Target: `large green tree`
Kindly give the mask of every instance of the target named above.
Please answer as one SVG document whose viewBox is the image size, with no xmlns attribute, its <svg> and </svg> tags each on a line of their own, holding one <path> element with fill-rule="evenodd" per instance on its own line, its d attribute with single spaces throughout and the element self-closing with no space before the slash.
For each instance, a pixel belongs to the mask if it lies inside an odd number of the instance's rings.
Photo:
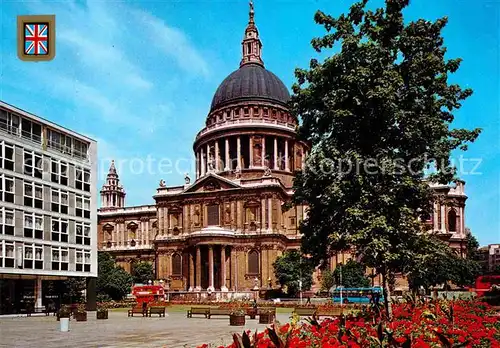
<svg viewBox="0 0 500 348">
<path fill-rule="evenodd" d="M 318 10 L 314 20 L 326 29 L 326 35 L 312 40 L 312 46 L 319 52 L 337 47 L 337 53 L 325 52 L 329 56 L 322 62 L 312 58 L 309 69 L 296 69 L 297 83 L 293 86 L 292 109 L 302 121 L 299 131 L 300 138 L 312 145 L 304 170 L 296 176 L 294 200 L 296 204 L 306 203 L 310 210 L 300 229 L 303 234 L 303 250 L 319 264 L 336 251 L 352 246 L 367 266 L 374 267 L 383 278 L 385 306 L 388 316 L 392 316 L 388 279 L 390 274 L 404 272 L 419 251 L 417 247 L 421 230 L 420 216 L 430 213 L 432 195 L 428 184 L 424 179 L 447 184 L 455 179 L 456 171 L 450 160 L 451 152 L 456 149 L 466 150 L 467 143 L 475 140 L 481 130 L 452 129 L 451 124 L 454 118 L 453 113 L 473 91 L 448 82 L 448 76 L 459 68 L 460 59 L 445 59 L 446 50 L 441 32 L 447 21 L 446 17 L 433 22 L 421 19 L 406 24 L 403 19 L 403 9 L 408 6 L 409 0 L 386 0 L 385 7 L 374 10 L 366 9 L 367 0 L 353 4 L 348 13 L 335 18 Z"/>
<path fill-rule="evenodd" d="M 96 288 L 97 294 L 100 300 L 111 299 L 116 300 L 120 300 L 130 293 L 133 280 L 132 276 L 121 267 L 117 266 L 114 259 L 109 253 L 103 252 L 98 252 L 98 277 L 96 281 Z"/>
<path fill-rule="evenodd" d="M 278 257 L 273 264 L 275 275 L 278 281 L 282 287 L 286 287 L 288 295 L 292 297 L 298 295 L 300 290 L 299 282 L 302 281 L 302 290 L 305 291 L 310 289 L 313 281 L 312 276 L 314 269 L 312 262 L 307 258 L 298 250 L 290 250 L 285 252 L 282 256 Z"/>
<path fill-rule="evenodd" d="M 154 275 L 152 263 L 148 262 L 139 261 L 133 265 L 133 269 L 132 274 L 134 283 L 138 283 L 147 284 L 149 280 L 154 280 Z"/>
<path fill-rule="evenodd" d="M 460 256 L 446 244 L 432 235 L 422 235 L 419 244 L 420 253 L 415 253 L 411 264 L 408 268 L 408 272 L 407 276 L 410 288 L 415 292 L 421 287 L 427 289 L 432 286 L 437 286 L 450 283 L 460 286 L 468 286 L 473 285 L 475 279 L 479 273 L 480 269 L 479 265 L 476 261 Z"/>
<path fill-rule="evenodd" d="M 366 275 L 366 267 L 362 264 L 353 260 L 349 260 L 345 265 L 340 265 L 336 267 L 333 273 L 336 285 L 342 286 L 346 288 L 361 288 L 370 286 L 370 279 Z"/>
</svg>

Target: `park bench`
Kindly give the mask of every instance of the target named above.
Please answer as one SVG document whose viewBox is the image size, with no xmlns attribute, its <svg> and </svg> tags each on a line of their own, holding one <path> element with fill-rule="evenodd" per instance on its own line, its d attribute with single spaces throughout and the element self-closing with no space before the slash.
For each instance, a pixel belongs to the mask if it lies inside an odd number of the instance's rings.
<svg viewBox="0 0 500 348">
<path fill-rule="evenodd" d="M 231 313 L 231 309 L 225 308 L 210 308 L 209 311 L 207 318 L 209 319 L 213 316 L 229 316 Z"/>
<path fill-rule="evenodd" d="M 143 306 L 137 306 L 130 309 L 128 311 L 128 317 L 133 317 L 134 314 L 142 314 L 143 318 L 145 316 L 147 316 L 147 311 L 146 311 L 141 307 Z"/>
<path fill-rule="evenodd" d="M 187 318 L 192 318 L 193 315 L 204 315 L 206 319 L 210 310 L 210 308 L 208 307 L 190 307 L 192 308 L 187 311 Z"/>
<path fill-rule="evenodd" d="M 293 314 L 301 317 L 304 316 L 311 316 L 315 315 L 316 311 L 316 308 L 312 307 L 296 307 L 293 312 Z"/>
<path fill-rule="evenodd" d="M 153 306 L 149 308 L 149 315 L 151 318 L 152 314 L 158 314 L 160 318 L 161 316 L 165 317 L 166 307 L 162 306 Z"/>
</svg>

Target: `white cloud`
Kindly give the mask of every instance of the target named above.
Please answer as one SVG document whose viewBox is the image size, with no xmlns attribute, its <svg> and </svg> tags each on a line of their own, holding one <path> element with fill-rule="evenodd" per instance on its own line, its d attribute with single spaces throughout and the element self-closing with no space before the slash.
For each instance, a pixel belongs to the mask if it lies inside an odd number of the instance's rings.
<svg viewBox="0 0 500 348">
<path fill-rule="evenodd" d="M 167 119 L 171 118 L 176 110 L 175 96 L 184 80 L 178 76 L 187 73 L 182 70 L 201 76 L 206 76 L 208 72 L 207 64 L 199 52 L 189 41 L 182 31 L 165 26 L 159 18 L 134 8 L 125 3 L 98 1 L 88 1 L 84 4 L 71 1 L 46 3 L 39 1 L 24 3 L 34 13 L 56 13 L 57 29 L 57 52 L 55 61 L 45 69 L 36 69 L 32 66 L 20 68 L 30 75 L 42 80 L 56 98 L 74 104 L 78 111 L 93 109 L 92 115 L 84 115 L 85 119 L 117 125 L 114 130 L 120 132 L 125 127 L 134 132 L 134 136 L 149 137 L 151 133 L 160 132 L 168 124 Z M 157 69 L 162 65 L 161 60 L 165 58 L 165 52 L 156 48 L 165 44 L 169 46 L 167 57 L 172 57 L 180 68 L 181 74 L 170 63 L 167 69 Z"/>
<path fill-rule="evenodd" d="M 144 28 L 154 40 L 155 46 L 168 56 L 172 57 L 176 61 L 179 66 L 188 72 L 193 73 L 198 73 L 207 76 L 209 73 L 208 65 L 199 52 L 194 47 L 184 33 L 178 29 L 168 26 L 160 19 L 146 12 L 135 10 L 134 14 L 138 21 L 138 25 Z"/>
</svg>

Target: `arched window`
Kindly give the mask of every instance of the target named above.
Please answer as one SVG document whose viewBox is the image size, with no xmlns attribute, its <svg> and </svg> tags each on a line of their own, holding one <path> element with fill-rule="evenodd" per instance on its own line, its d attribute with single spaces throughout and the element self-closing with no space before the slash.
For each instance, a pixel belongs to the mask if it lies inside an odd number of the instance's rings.
<svg viewBox="0 0 500 348">
<path fill-rule="evenodd" d="M 456 213 L 454 209 L 451 209 L 448 213 L 448 230 L 451 232 L 456 232 L 457 230 L 457 217 Z"/>
<path fill-rule="evenodd" d="M 172 259 L 172 275 L 174 276 L 178 276 L 182 275 L 182 257 L 181 255 L 176 253 L 177 254 L 173 254 Z"/>
<path fill-rule="evenodd" d="M 255 275 L 259 274 L 260 267 L 259 266 L 259 254 L 257 251 L 253 250 L 248 253 L 248 274 Z"/>
</svg>

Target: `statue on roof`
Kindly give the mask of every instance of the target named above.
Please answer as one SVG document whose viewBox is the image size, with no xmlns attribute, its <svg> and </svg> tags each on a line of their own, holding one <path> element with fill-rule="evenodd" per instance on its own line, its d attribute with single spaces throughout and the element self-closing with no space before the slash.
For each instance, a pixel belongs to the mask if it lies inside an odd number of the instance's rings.
<svg viewBox="0 0 500 348">
<path fill-rule="evenodd" d="M 185 184 L 188 185 L 190 184 L 190 180 L 191 180 L 188 173 L 185 173 L 185 179 L 184 177 L 185 181 Z"/>
<path fill-rule="evenodd" d="M 164 180 L 162 178 L 159 183 L 159 186 L 162 188 L 166 187 L 166 184 Z"/>
</svg>

